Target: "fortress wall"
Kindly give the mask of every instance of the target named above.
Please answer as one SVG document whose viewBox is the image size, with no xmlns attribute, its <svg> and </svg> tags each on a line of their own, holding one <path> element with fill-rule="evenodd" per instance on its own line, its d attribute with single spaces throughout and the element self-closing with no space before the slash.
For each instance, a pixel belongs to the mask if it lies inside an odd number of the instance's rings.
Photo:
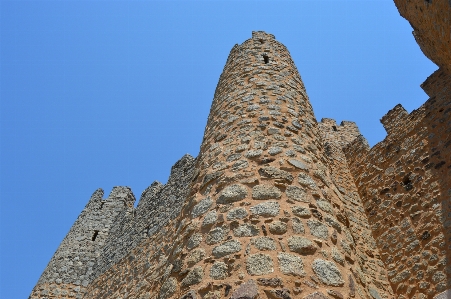
<svg viewBox="0 0 451 299">
<path fill-rule="evenodd" d="M 426 56 L 449 74 L 451 73 L 451 1 L 447 0 L 394 0 L 395 3 L 401 15 L 408 20 L 414 30 L 413 34 L 418 44 L 425 55 Z"/>
<path fill-rule="evenodd" d="M 190 194 L 179 216 L 155 234 L 143 242 L 91 284 L 84 298 L 198 298 L 237 297 L 241 291 L 250 292 L 249 298 L 288 298 L 299 296 L 350 296 L 391 298 L 388 285 L 381 280 L 376 250 L 366 252 L 353 240 L 371 240 L 369 235 L 356 236 L 369 226 L 361 219 L 346 216 L 344 197 L 332 179 L 327 157 L 324 156 L 323 142 L 303 85 L 286 48 L 274 40 L 274 36 L 261 32 L 253 32 L 253 38 L 233 48 L 217 87 L 195 172 Z M 353 194 L 348 200 L 360 205 Z"/>
<path fill-rule="evenodd" d="M 100 254 L 102 248 L 109 234 L 113 221 L 118 214 L 132 206 L 135 199 L 131 191 L 128 187 L 114 187 L 107 199 L 101 200 L 104 193 L 102 189 L 95 191 L 91 198 L 58 248 L 41 276 L 30 297 L 33 298 L 64 298 L 69 296 L 80 299 L 86 287 L 90 282 L 90 275 L 92 271 L 92 267 Z"/>
<path fill-rule="evenodd" d="M 337 187 L 339 193 L 337 193 L 342 202 L 341 206 L 337 207 L 340 211 L 336 218 L 343 218 L 347 226 L 351 246 L 355 249 L 355 255 L 345 252 L 345 258 L 352 266 L 352 279 L 359 281 L 370 290 L 370 294 L 375 294 L 375 290 L 381 294 L 386 293 L 392 295 L 393 291 L 388 281 L 387 274 L 378 249 L 374 239 L 364 210 L 363 205 L 354 182 L 354 178 L 349 170 L 345 154 L 343 152 L 342 147 L 347 145 L 352 142 L 361 135 L 358 128 L 355 123 L 343 121 L 340 127 L 336 126 L 335 120 L 331 119 L 322 119 L 320 125 L 322 137 L 323 137 L 326 156 L 328 160 L 331 172 L 331 178 Z M 363 292 L 358 290 L 362 298 L 366 298 Z"/>
<path fill-rule="evenodd" d="M 364 145 L 364 141 L 359 138 L 346 147 L 345 151 L 350 170 L 354 177 L 375 239 L 386 267 L 391 285 L 399 298 L 433 298 L 451 287 L 451 160 L 451 81 L 435 83 L 435 93 L 423 106 L 409 114 L 399 104 L 382 118 L 388 134 L 386 138 L 371 149 Z M 441 76 L 445 81 L 448 76 Z"/>
<path fill-rule="evenodd" d="M 93 268 L 92 280 L 99 276 L 129 253 L 145 239 L 155 234 L 171 220 L 178 215 L 187 195 L 191 181 L 195 159 L 189 155 L 185 155 L 172 167 L 170 176 L 166 185 L 156 182 L 144 191 L 136 209 L 129 211 L 124 211 L 118 215 L 114 222 L 114 225 L 103 249 Z"/>
</svg>

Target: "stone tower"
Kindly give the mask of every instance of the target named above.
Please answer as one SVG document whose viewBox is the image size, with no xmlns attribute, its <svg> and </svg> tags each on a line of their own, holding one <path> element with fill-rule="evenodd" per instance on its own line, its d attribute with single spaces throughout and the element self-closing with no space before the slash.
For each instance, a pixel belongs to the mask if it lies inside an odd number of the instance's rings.
<svg viewBox="0 0 451 299">
<path fill-rule="evenodd" d="M 261 31 L 253 32 L 250 39 L 232 49 L 218 82 L 198 158 L 184 155 L 173 167 L 166 186 L 156 182 L 144 191 L 137 207 L 132 207 L 135 199 L 128 187 L 115 187 L 108 199 L 102 200 L 103 190 L 96 191 L 51 260 L 32 292 L 30 299 L 104 299 L 108 298 L 171 299 L 293 299 L 342 299 L 346 298 L 375 299 L 445 299 L 451 296 L 451 107 L 450 40 L 444 32 L 449 32 L 449 1 L 395 0 L 400 12 L 414 24 L 414 35 L 424 53 L 440 66 L 421 86 L 431 98 L 410 114 L 399 104 L 380 119 L 387 132 L 386 138 L 371 149 L 354 122 L 344 121 L 339 125 L 332 118 L 316 121 L 304 85 L 287 49 L 271 35 Z"/>
<path fill-rule="evenodd" d="M 363 272 L 366 265 L 371 265 L 375 273 L 381 272 L 382 263 L 365 219 L 361 202 L 355 188 L 350 188 L 346 181 L 339 185 L 332 175 L 333 169 L 323 147 L 324 143 L 303 83 L 286 47 L 277 41 L 273 35 L 262 32 L 253 32 L 252 38 L 233 48 L 218 83 L 196 166 L 198 174 L 191 189 L 191 201 L 183 210 L 181 217 L 192 219 L 193 227 L 180 261 L 182 271 L 171 276 L 163 285 L 163 289 L 178 289 L 181 295 L 203 279 L 212 282 L 208 297 L 222 296 L 220 286 L 236 286 L 244 282 L 231 296 L 240 299 L 246 292 L 252 299 L 258 292 L 269 297 L 286 298 L 300 294 L 306 284 L 316 292 L 308 298 L 321 298 L 320 293 L 338 297 L 354 297 L 358 292 L 362 298 L 369 296 L 380 298 L 381 290 L 373 284 L 378 283 L 388 291 L 390 287 L 385 279 L 378 280 L 378 275 L 367 281 Z"/>
</svg>

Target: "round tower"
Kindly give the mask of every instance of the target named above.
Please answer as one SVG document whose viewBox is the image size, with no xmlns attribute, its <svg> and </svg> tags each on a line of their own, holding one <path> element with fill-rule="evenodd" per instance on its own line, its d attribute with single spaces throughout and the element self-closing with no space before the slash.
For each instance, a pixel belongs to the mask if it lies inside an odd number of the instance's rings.
<svg viewBox="0 0 451 299">
<path fill-rule="evenodd" d="M 256 296 L 287 299 L 299 296 L 311 298 L 352 297 L 359 293 L 360 297 L 389 298 L 387 294 L 370 287 L 356 259 L 356 247 L 343 206 L 341 193 L 331 178 L 318 127 L 301 78 L 285 46 L 275 40 L 273 35 L 262 32 L 253 32 L 251 39 L 233 47 L 218 83 L 197 162 L 198 174 L 193 183 L 189 200 L 183 209 L 181 217 L 191 219 L 190 227 L 192 231 L 172 276 L 164 282 L 160 292 L 160 298 L 168 297 L 176 289 L 182 298 L 196 292 L 204 298 L 223 297 L 254 299 Z"/>
</svg>

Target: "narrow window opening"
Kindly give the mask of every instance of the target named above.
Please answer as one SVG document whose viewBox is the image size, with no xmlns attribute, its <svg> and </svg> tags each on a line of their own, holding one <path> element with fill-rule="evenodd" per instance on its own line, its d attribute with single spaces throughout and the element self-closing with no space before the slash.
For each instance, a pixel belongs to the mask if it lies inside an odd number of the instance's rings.
<svg viewBox="0 0 451 299">
<path fill-rule="evenodd" d="M 259 40 L 262 45 L 264 42 L 264 41 L 265 40 L 261 39 Z"/>
<path fill-rule="evenodd" d="M 103 209 L 104 202 L 101 202 L 100 208 L 98 209 Z"/>
<path fill-rule="evenodd" d="M 99 231 L 97 230 L 95 230 L 93 236 L 92 237 L 92 241 L 95 241 L 98 235 Z"/>
<path fill-rule="evenodd" d="M 263 55 L 264 63 L 267 64 L 269 63 L 269 57 L 267 55 Z"/>
<path fill-rule="evenodd" d="M 332 126 L 333 130 L 336 131 L 337 131 L 337 127 L 336 126 Z"/>
</svg>

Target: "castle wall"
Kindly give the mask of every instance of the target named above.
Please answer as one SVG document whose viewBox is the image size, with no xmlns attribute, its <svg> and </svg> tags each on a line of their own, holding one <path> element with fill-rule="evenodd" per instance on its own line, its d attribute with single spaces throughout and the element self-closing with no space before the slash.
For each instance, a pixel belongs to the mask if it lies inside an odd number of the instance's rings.
<svg viewBox="0 0 451 299">
<path fill-rule="evenodd" d="M 103 247 L 107 239 L 114 220 L 118 214 L 125 210 L 132 208 L 135 199 L 131 191 L 128 187 L 115 187 L 111 192 L 107 199 L 102 199 L 104 193 L 102 189 L 95 191 L 91 198 L 58 248 L 41 276 L 30 297 L 33 298 L 64 298 L 69 297 L 81 298 L 87 285 L 91 282 L 90 277 L 92 271 L 92 267 L 100 254 Z"/>
<path fill-rule="evenodd" d="M 451 80 L 446 76 L 432 75 L 424 85 L 430 94 L 435 93 L 427 102 L 409 115 L 400 104 L 386 114 L 381 121 L 389 134 L 384 140 L 370 149 L 364 144 L 363 138 L 358 138 L 347 147 L 345 151 L 349 165 L 364 205 L 373 234 L 387 269 L 387 273 L 392 286 L 399 298 L 431 298 L 451 288 L 451 155 Z"/>
<path fill-rule="evenodd" d="M 93 272 L 92 279 L 96 278 L 127 255 L 144 240 L 155 234 L 179 214 L 182 206 L 187 196 L 192 177 L 194 165 L 194 158 L 186 154 L 172 167 L 170 176 L 166 185 L 155 182 L 143 192 L 140 200 L 135 210 L 129 211 L 122 211 L 115 221 L 105 245 L 102 250 L 100 255 L 93 267 Z"/>
</svg>

